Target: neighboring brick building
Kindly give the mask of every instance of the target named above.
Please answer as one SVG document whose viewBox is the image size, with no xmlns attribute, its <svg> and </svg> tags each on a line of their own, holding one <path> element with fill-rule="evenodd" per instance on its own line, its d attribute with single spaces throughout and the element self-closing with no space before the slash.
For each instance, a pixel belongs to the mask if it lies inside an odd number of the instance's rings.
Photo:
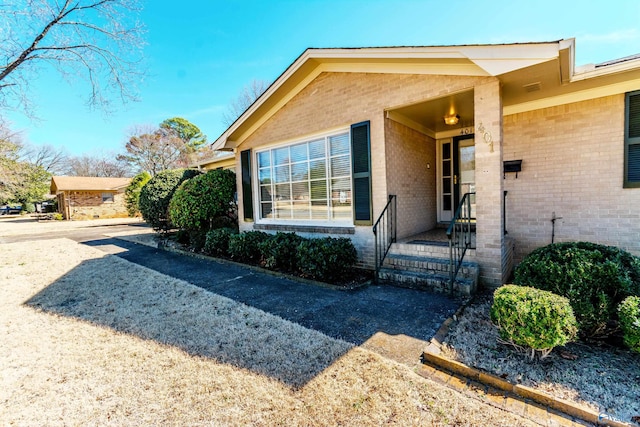
<svg viewBox="0 0 640 427">
<path fill-rule="evenodd" d="M 214 144 L 212 148 L 235 152 L 241 230 L 293 231 L 310 236 L 348 236 L 355 242 L 362 266 L 374 266 L 374 237 L 372 228 L 392 194 L 397 197 L 397 238 L 401 240 L 450 223 L 464 193 L 474 193 L 475 250 L 469 253 L 480 266 L 480 279 L 493 287 L 507 281 L 515 263 L 533 249 L 555 241 L 587 240 L 616 246 L 640 254 L 640 56 L 577 68 L 574 64 L 574 39 L 553 42 L 498 45 L 340 49 L 307 49 L 273 84 Z M 505 161 L 513 161 L 517 174 L 504 169 Z"/>
<path fill-rule="evenodd" d="M 104 218 L 123 218 L 128 216 L 124 198 L 124 191 L 130 182 L 131 178 L 78 177 L 64 176 L 54 176 L 51 181 L 50 193 L 56 196 L 58 204 L 58 212 L 62 214 L 65 220 L 82 220 Z"/>
</svg>

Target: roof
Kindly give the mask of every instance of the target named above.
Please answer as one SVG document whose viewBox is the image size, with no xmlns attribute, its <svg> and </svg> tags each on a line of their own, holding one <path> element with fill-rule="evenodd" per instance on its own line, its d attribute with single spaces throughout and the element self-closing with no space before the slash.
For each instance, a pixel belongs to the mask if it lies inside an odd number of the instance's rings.
<svg viewBox="0 0 640 427">
<path fill-rule="evenodd" d="M 243 114 L 212 144 L 212 149 L 230 151 L 236 148 L 281 108 L 323 72 L 386 73 L 480 76 L 491 76 L 499 78 L 503 86 L 503 115 L 554 105 L 591 96 L 599 92 L 593 89 L 608 87 L 607 92 L 628 90 L 640 76 L 640 58 L 633 56 L 600 64 L 589 69 L 575 67 L 575 38 L 554 41 L 502 44 L 485 44 L 446 46 L 413 46 L 350 48 L 306 49 Z"/>
<path fill-rule="evenodd" d="M 53 176 L 51 180 L 50 189 L 51 194 L 56 194 L 61 191 L 115 191 L 123 188 L 129 185 L 131 178 L 97 177 L 62 176 Z"/>
<path fill-rule="evenodd" d="M 236 159 L 233 153 L 224 151 L 215 151 L 213 156 L 199 160 L 199 161 L 189 166 L 196 168 L 202 167 L 203 168 L 211 168 L 216 165 L 222 163 L 226 164 L 228 161 Z"/>
</svg>

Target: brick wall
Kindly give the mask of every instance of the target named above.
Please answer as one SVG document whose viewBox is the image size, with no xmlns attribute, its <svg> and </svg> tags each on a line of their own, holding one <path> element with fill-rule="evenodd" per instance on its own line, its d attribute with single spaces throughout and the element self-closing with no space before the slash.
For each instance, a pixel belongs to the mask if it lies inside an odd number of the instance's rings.
<svg viewBox="0 0 640 427">
<path fill-rule="evenodd" d="M 387 119 L 385 123 L 387 181 L 388 193 L 397 195 L 397 235 L 399 239 L 434 228 L 437 222 L 436 189 L 436 149 L 435 140 L 425 135 L 396 122 Z"/>
<path fill-rule="evenodd" d="M 385 137 L 386 128 L 385 109 L 418 102 L 471 88 L 476 84 L 488 80 L 483 77 L 414 75 L 398 74 L 338 73 L 322 73 L 258 129 L 239 147 L 238 151 L 294 140 L 340 127 L 348 128 L 352 124 L 368 120 L 371 122 L 373 216 L 375 220 L 386 203 L 388 194 Z M 373 238 L 370 226 L 358 226 L 353 237 L 364 265 L 373 265 Z M 252 223 L 246 223 L 240 218 L 240 230 L 252 230 Z M 239 212 L 242 212 L 242 195 L 239 194 Z M 239 152 L 236 156 L 237 170 L 240 170 Z M 238 188 L 241 188 L 241 174 L 237 174 Z"/>
<path fill-rule="evenodd" d="M 510 236 L 516 239 L 516 263 L 534 249 L 551 242 L 553 212 L 562 219 L 556 221 L 555 242 L 582 240 L 618 246 L 640 256 L 640 189 L 623 189 L 624 141 L 624 96 L 623 94 L 511 115 L 504 117 L 504 160 L 523 159 L 522 170 L 517 177 L 512 173 L 506 175 L 504 186 L 507 191 L 507 229 Z"/>
<path fill-rule="evenodd" d="M 102 202 L 102 192 L 86 191 L 71 191 L 65 193 L 65 200 L 68 205 L 70 218 L 67 219 L 80 220 L 100 218 L 124 218 L 128 216 L 125 204 L 124 193 L 113 193 L 114 197 L 114 202 Z M 64 206 L 58 209 L 64 213 Z"/>
</svg>

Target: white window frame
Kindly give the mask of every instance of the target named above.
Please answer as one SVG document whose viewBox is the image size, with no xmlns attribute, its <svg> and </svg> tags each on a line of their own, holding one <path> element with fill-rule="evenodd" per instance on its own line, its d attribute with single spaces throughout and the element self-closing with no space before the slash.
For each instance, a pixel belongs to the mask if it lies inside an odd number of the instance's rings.
<svg viewBox="0 0 640 427">
<path fill-rule="evenodd" d="M 264 146 L 253 150 L 251 161 L 251 166 L 254 171 L 252 179 L 254 191 L 254 214 L 256 218 L 256 224 L 269 224 L 330 227 L 351 227 L 354 225 L 353 200 L 353 174 L 351 136 L 350 128 L 346 127 L 322 133 L 307 135 L 302 137 Z M 331 178 L 329 171 L 331 155 L 329 149 L 329 138 L 341 135 L 346 135 L 348 140 L 349 154 L 349 176 L 351 191 L 351 203 L 350 218 L 337 220 L 329 219 L 325 219 L 265 218 L 262 217 L 262 210 L 260 180 L 260 169 L 258 163 L 258 157 L 260 153 L 298 144 L 310 142 L 321 139 L 325 139 L 325 147 L 328 160 L 326 164 L 327 170 L 326 178 L 328 183 L 327 192 L 328 211 L 331 212 L 331 190 L 330 186 Z"/>
</svg>

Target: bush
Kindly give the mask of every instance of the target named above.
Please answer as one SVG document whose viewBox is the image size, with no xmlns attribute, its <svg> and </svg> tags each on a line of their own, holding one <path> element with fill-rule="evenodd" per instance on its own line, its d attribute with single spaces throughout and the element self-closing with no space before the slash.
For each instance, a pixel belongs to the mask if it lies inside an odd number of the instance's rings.
<svg viewBox="0 0 640 427">
<path fill-rule="evenodd" d="M 299 244 L 307 239 L 301 237 L 294 233 L 284 233 L 278 232 L 270 237 L 259 245 L 259 248 L 266 268 L 278 270 L 286 272 L 297 272 L 297 252 Z"/>
<path fill-rule="evenodd" d="M 179 228 L 187 230 L 201 230 L 206 231 L 210 230 L 214 219 L 232 215 L 236 181 L 234 172 L 229 170 L 213 170 L 185 181 L 177 188 L 171 199 L 169 206 L 169 212 L 172 223 Z"/>
<path fill-rule="evenodd" d="M 240 262 L 255 263 L 259 262 L 261 258 L 260 244 L 269 238 L 270 235 L 264 232 L 258 231 L 250 231 L 230 236 L 228 248 L 228 252 L 231 258 Z"/>
<path fill-rule="evenodd" d="M 344 275 L 357 261 L 357 252 L 350 239 L 344 238 L 328 238 L 311 239 L 303 241 L 299 244 L 297 260 L 299 270 L 305 275 L 312 278 L 324 281 L 332 281 Z"/>
<path fill-rule="evenodd" d="M 572 309 L 568 299 L 554 294 L 550 292 L 528 287 L 513 285 L 506 285 L 497 289 L 494 294 L 494 301 L 490 311 L 491 321 L 498 326 L 500 335 L 503 340 L 516 346 L 528 349 L 531 359 L 538 352 L 541 358 L 546 357 L 554 347 L 568 343 L 575 338 L 577 331 L 577 323 Z"/>
<path fill-rule="evenodd" d="M 206 239 L 204 247 L 204 252 L 211 255 L 224 256 L 228 255 L 229 243 L 231 236 L 235 234 L 235 230 L 228 228 L 211 229 L 206 235 Z"/>
<path fill-rule="evenodd" d="M 141 190 L 147 182 L 151 179 L 151 175 L 148 172 L 144 171 L 132 178 L 130 183 L 125 190 L 125 196 L 124 194 L 126 208 L 129 216 L 134 218 L 139 212 L 139 199 Z"/>
<path fill-rule="evenodd" d="M 170 170 L 162 171 L 148 181 L 141 189 L 139 199 L 139 207 L 144 220 L 156 230 L 167 231 L 173 227 L 169 219 L 169 215 L 168 210 L 170 201 L 177 187 L 183 182 L 201 173 L 190 169 L 176 169 Z"/>
<path fill-rule="evenodd" d="M 576 242 L 572 243 L 558 243 L 537 249 L 527 256 L 516 269 L 514 282 L 519 285 L 529 286 L 555 293 L 569 299 L 579 325 L 579 333 L 582 338 L 604 337 L 612 331 L 607 329 L 607 322 L 616 317 L 616 306 L 626 297 L 632 295 L 640 295 L 640 260 L 627 252 L 620 249 L 587 242 Z"/>
<path fill-rule="evenodd" d="M 631 296 L 626 298 L 618 307 L 618 312 L 620 321 L 620 325 L 623 331 L 624 343 L 632 350 L 640 353 L 640 297 Z"/>
</svg>

